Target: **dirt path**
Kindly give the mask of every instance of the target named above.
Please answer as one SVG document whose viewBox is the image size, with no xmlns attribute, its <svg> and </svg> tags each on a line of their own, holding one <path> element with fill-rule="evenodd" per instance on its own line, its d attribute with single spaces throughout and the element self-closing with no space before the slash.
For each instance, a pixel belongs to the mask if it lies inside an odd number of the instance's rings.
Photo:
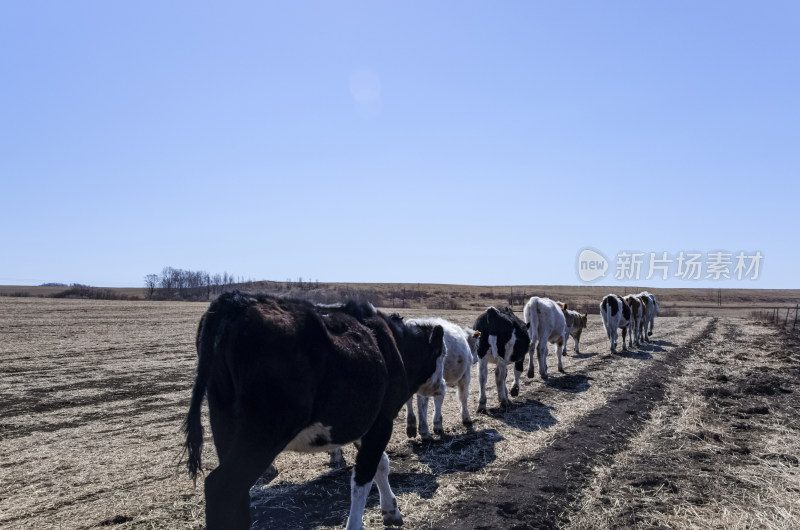
<svg viewBox="0 0 800 530">
<path fill-rule="evenodd" d="M 797 528 L 800 520 L 800 355 L 800 339 L 773 328 L 735 319 L 726 319 L 719 322 L 703 345 L 683 360 L 683 371 L 670 379 L 665 390 L 665 398 L 652 409 L 650 419 L 613 462 L 595 461 L 592 481 L 561 517 L 569 528 L 607 528 L 652 526 L 674 528 Z"/>
<path fill-rule="evenodd" d="M 593 467 L 599 464 L 611 464 L 618 453 L 627 447 L 631 438 L 649 417 L 650 410 L 665 397 L 665 382 L 682 370 L 682 359 L 709 345 L 711 335 L 716 328 L 717 320 L 710 320 L 700 333 L 689 340 L 687 345 L 675 349 L 652 361 L 648 369 L 627 387 L 610 397 L 606 404 L 591 412 L 569 431 L 559 434 L 547 448 L 522 458 L 509 466 L 507 474 L 497 479 L 488 489 L 493 493 L 461 502 L 451 510 L 458 515 L 437 522 L 435 526 L 445 528 L 550 528 L 564 521 L 566 508 L 576 502 L 593 477 Z M 606 367 L 613 372 L 613 365 Z"/>
</svg>

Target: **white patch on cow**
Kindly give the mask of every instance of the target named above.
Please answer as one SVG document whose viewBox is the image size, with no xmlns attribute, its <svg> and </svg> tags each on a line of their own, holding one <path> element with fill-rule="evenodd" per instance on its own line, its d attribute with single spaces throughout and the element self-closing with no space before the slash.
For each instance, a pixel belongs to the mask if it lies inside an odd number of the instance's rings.
<svg viewBox="0 0 800 530">
<path fill-rule="evenodd" d="M 488 342 L 491 348 L 492 356 L 496 359 L 499 357 L 497 345 L 497 336 L 493 335 L 489 335 L 488 338 Z"/>
<path fill-rule="evenodd" d="M 327 451 L 341 447 L 337 444 L 330 444 L 332 426 L 325 426 L 321 423 L 317 422 L 301 431 L 286 447 L 285 450 L 297 452 L 308 453 Z M 320 441 L 325 441 L 321 445 Z"/>
<path fill-rule="evenodd" d="M 513 350 L 516 340 L 516 332 L 512 331 L 510 340 L 506 343 L 504 359 L 508 362 L 510 360 L 514 350 Z"/>
<path fill-rule="evenodd" d="M 351 505 L 346 527 L 347 530 L 363 530 L 363 517 L 368 496 L 373 484 L 372 479 L 362 486 L 358 486 L 355 481 L 355 467 L 351 475 Z"/>
</svg>

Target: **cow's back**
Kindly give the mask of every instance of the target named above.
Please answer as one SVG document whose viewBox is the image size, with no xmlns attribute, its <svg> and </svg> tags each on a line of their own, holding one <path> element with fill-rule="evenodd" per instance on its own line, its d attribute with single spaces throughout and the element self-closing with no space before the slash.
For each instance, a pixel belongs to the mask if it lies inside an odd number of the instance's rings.
<svg viewBox="0 0 800 530">
<path fill-rule="evenodd" d="M 263 296 L 238 295 L 211 305 L 206 320 L 222 317 L 223 321 L 216 329 L 214 355 L 219 358 L 215 378 L 209 386 L 209 400 L 218 398 L 240 408 L 245 407 L 252 413 L 253 406 L 262 409 L 265 422 L 284 416 L 302 417 L 302 423 L 309 425 L 318 423 L 332 427 L 330 443 L 346 443 L 360 438 L 380 413 L 389 384 L 387 364 L 373 328 L 379 326 L 373 322 L 365 323 L 340 308 L 320 308 L 306 301 Z M 388 362 L 396 364 L 397 360 L 391 357 Z"/>
</svg>

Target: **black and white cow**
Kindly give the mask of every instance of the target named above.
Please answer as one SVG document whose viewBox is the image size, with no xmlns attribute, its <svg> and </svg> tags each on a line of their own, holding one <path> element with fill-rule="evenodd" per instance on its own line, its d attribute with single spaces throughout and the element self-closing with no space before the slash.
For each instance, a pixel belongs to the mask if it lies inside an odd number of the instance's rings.
<svg viewBox="0 0 800 530">
<path fill-rule="evenodd" d="M 398 411 L 420 385 L 429 382 L 443 394 L 443 327 L 405 324 L 399 316 L 386 317 L 369 304 L 348 303 L 342 306 L 316 306 L 308 302 L 264 295 L 254 296 L 233 292 L 217 297 L 201 319 L 197 337 L 198 365 L 190 406 L 184 425 L 189 472 L 194 479 L 200 469 L 203 432 L 200 413 L 204 395 L 208 398 L 211 427 L 220 465 L 205 478 L 206 518 L 208 530 L 250 528 L 249 489 L 280 452 L 287 450 L 306 452 L 323 451 L 361 440 L 351 479 L 351 508 L 346 528 L 359 530 L 373 478 L 378 486 L 384 523 L 402 524 L 402 517 L 388 481 L 389 461 L 385 452 Z"/>
<path fill-rule="evenodd" d="M 488 363 L 496 363 L 495 376 L 499 402 L 501 407 L 506 407 L 510 405 L 506 388 L 507 365 L 514 364 L 515 383 L 510 393 L 513 397 L 519 394 L 519 380 L 524 364 L 524 357 L 529 348 L 530 341 L 525 324 L 516 316 L 510 308 L 497 309 L 490 307 L 477 318 L 473 327 L 479 339 L 477 351 L 479 368 L 478 370 L 480 390 L 478 412 L 486 413 L 486 384 L 488 377 Z"/>
<path fill-rule="evenodd" d="M 622 346 L 623 350 L 628 350 L 625 343 L 628 330 L 631 323 L 631 308 L 623 299 L 614 294 L 610 294 L 604 297 L 600 305 L 600 313 L 609 339 L 611 344 L 611 352 L 615 354 L 617 345 L 618 333 L 618 328 L 623 330 L 622 339 Z"/>
<path fill-rule="evenodd" d="M 575 345 L 574 350 L 576 354 L 580 354 L 579 347 L 580 338 L 583 330 L 587 327 L 588 313 L 582 314 L 577 311 L 566 309 L 565 314 L 566 321 L 569 334 L 573 337 Z M 566 351 L 566 344 L 564 350 Z"/>
</svg>

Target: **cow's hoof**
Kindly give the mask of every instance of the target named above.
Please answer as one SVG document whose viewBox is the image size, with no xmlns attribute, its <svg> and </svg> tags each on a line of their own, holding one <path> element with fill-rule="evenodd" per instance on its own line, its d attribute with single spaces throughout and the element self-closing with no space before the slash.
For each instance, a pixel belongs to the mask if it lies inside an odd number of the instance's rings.
<svg viewBox="0 0 800 530">
<path fill-rule="evenodd" d="M 483 405 L 479 405 L 479 406 L 476 412 L 479 414 L 488 414 L 487 411 L 485 404 Z"/>
<path fill-rule="evenodd" d="M 411 426 L 409 425 L 406 430 L 408 439 L 409 438 L 415 438 L 417 434 L 417 430 L 415 426 Z"/>
<path fill-rule="evenodd" d="M 541 373 L 540 375 L 542 380 L 548 380 L 548 375 L 545 373 Z"/>
<path fill-rule="evenodd" d="M 502 400 L 500 400 L 499 405 L 501 409 L 507 409 L 511 407 L 511 403 L 510 400 L 506 399 Z"/>
<path fill-rule="evenodd" d="M 444 435 L 444 431 L 442 425 L 440 424 L 438 425 L 434 424 L 433 432 L 437 435 L 442 436 Z"/>
<path fill-rule="evenodd" d="M 329 452 L 330 459 L 329 462 L 329 466 L 333 468 L 340 468 L 345 466 L 346 464 L 342 454 L 341 449 L 337 449 Z"/>
<path fill-rule="evenodd" d="M 561 373 L 565 373 L 565 370 L 563 368 L 559 367 L 558 370 Z"/>
<path fill-rule="evenodd" d="M 513 397 L 517 397 L 519 394 L 519 388 L 518 386 L 514 386 L 510 389 L 509 394 Z"/>
<path fill-rule="evenodd" d="M 427 441 L 433 440 L 433 438 L 429 432 L 420 432 L 420 436 L 422 440 Z"/>
<path fill-rule="evenodd" d="M 402 526 L 403 524 L 402 516 L 398 509 L 394 509 L 394 510 L 386 512 L 386 511 L 382 512 L 384 525 L 393 526 Z"/>
<path fill-rule="evenodd" d="M 472 427 L 473 423 L 471 419 L 467 418 L 463 419 L 462 420 L 462 424 L 466 427 Z"/>
<path fill-rule="evenodd" d="M 533 368 L 529 368 L 527 372 L 527 377 L 529 378 L 533 378 L 535 374 L 534 370 Z"/>
</svg>

